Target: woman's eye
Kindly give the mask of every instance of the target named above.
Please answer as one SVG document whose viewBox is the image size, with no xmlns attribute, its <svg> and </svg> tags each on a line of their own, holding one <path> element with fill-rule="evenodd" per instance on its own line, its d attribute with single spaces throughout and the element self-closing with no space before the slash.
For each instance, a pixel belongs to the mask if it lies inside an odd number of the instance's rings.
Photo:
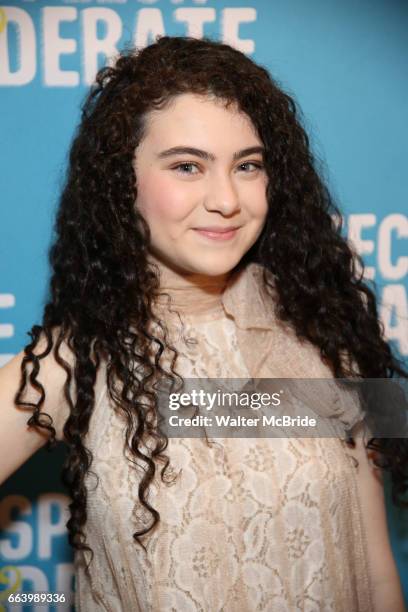
<svg viewBox="0 0 408 612">
<path fill-rule="evenodd" d="M 240 163 L 239 168 L 243 168 L 245 169 L 247 173 L 257 171 L 255 170 L 263 169 L 263 165 L 259 162 L 245 162 L 241 164 Z"/>
<path fill-rule="evenodd" d="M 180 174 L 185 175 L 195 175 L 199 172 L 199 168 L 197 164 L 193 162 L 182 162 L 172 167 L 172 171 L 173 170 Z M 237 167 L 245 172 L 243 173 L 250 174 L 263 169 L 263 164 L 259 162 L 243 162 Z"/>
<path fill-rule="evenodd" d="M 172 169 L 177 171 L 182 174 L 195 174 L 197 173 L 191 171 L 193 168 L 198 169 L 196 164 L 191 162 L 184 162 L 179 164 L 178 164 L 172 168 Z"/>
</svg>

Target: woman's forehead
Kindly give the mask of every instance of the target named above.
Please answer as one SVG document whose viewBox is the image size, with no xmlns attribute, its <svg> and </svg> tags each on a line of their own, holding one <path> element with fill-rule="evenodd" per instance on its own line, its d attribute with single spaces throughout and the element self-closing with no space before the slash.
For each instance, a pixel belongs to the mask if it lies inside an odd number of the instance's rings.
<svg viewBox="0 0 408 612">
<path fill-rule="evenodd" d="M 184 93 L 173 97 L 164 108 L 152 110 L 145 115 L 145 138 L 152 140 L 160 139 L 161 142 L 177 137 L 192 138 L 203 135 L 209 138 L 222 138 L 223 133 L 228 133 L 229 137 L 247 137 L 251 135 L 257 137 L 256 131 L 250 118 L 240 110 L 236 102 L 229 103 L 225 100 L 212 95 L 208 95 L 189 93 Z"/>
</svg>

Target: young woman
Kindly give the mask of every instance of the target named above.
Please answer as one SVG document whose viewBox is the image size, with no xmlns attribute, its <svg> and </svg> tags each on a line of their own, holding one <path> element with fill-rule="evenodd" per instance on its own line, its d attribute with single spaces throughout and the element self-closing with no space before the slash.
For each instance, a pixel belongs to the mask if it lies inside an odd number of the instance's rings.
<svg viewBox="0 0 408 612">
<path fill-rule="evenodd" d="M 56 239 L 49 255 L 53 272 L 42 324 L 31 328 L 32 342 L 2 369 L 0 376 L 0 478 L 4 480 L 41 446 L 63 439 L 69 450 L 63 476 L 72 496 L 69 538 L 75 552 L 77 610 L 250 611 L 402 611 L 404 607 L 399 579 L 388 539 L 380 461 L 392 472 L 394 500 L 405 491 L 407 452 L 405 440 L 365 440 L 362 408 L 344 392 L 336 405 L 321 401 L 320 413 L 332 421 L 342 435 L 323 438 L 221 438 L 212 444 L 201 438 L 168 438 L 157 424 L 159 406 L 156 382 L 200 378 L 385 378 L 406 375 L 383 336 L 374 296 L 356 271 L 354 257 L 334 220 L 338 211 L 316 171 L 306 135 L 298 120 L 294 101 L 278 87 L 267 71 L 230 46 L 204 39 L 162 37 L 141 51 L 122 53 L 114 66 L 101 70 L 83 108 L 83 117 L 71 149 L 68 175 L 56 222 Z M 344 437 L 351 430 L 353 444 Z"/>
</svg>

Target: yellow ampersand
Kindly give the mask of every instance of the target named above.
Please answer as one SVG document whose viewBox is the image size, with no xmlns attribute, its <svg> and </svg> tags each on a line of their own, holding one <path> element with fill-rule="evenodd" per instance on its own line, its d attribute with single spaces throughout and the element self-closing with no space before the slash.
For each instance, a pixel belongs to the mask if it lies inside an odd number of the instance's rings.
<svg viewBox="0 0 408 612">
<path fill-rule="evenodd" d="M 5 590 L 0 590 L 0 612 L 6 612 L 7 607 L 3 606 L 1 602 L 7 602 L 9 595 L 19 590 L 22 584 L 22 575 L 18 567 L 9 565 L 11 566 L 4 566 L 0 568 L 0 585 L 11 585 L 4 589 Z M 10 576 L 5 573 L 10 572 L 15 574 L 15 578 L 14 583 L 11 584 L 11 580 Z"/>
</svg>

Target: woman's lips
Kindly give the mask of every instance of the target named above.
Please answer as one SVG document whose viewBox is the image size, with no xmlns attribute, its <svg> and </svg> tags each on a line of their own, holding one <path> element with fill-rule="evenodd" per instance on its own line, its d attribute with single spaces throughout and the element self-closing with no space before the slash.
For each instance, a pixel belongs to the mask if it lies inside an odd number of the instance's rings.
<svg viewBox="0 0 408 612">
<path fill-rule="evenodd" d="M 209 239 L 217 241 L 224 241 L 232 239 L 236 234 L 239 228 L 240 227 L 237 227 L 224 230 L 219 229 L 193 228 L 195 232 Z"/>
</svg>

